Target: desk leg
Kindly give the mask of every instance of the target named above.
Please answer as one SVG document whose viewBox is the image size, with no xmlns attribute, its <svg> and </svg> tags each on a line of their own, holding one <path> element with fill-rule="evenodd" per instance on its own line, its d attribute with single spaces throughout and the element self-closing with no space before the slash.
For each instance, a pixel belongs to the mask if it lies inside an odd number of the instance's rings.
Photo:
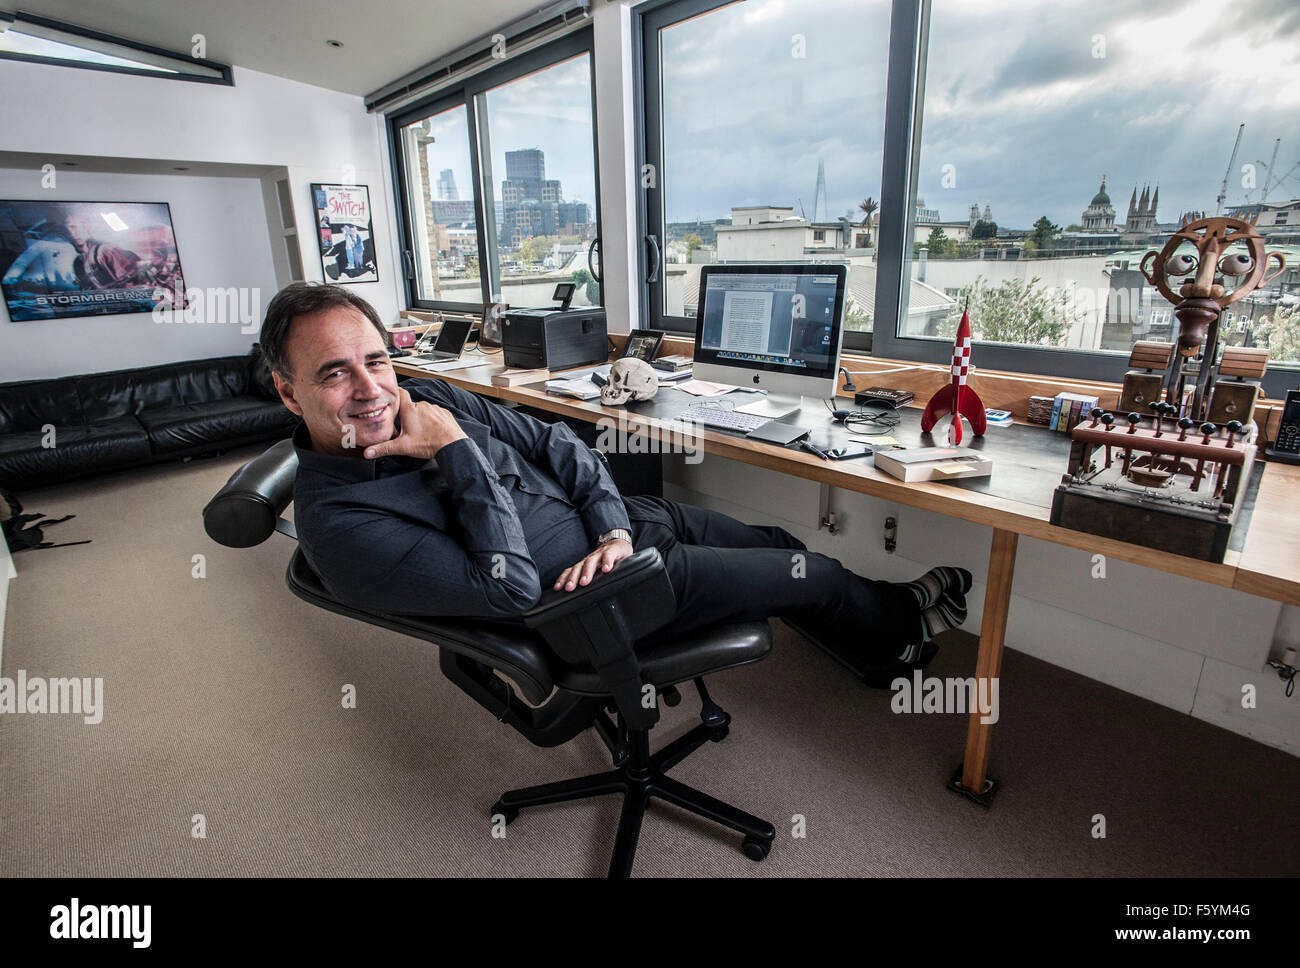
<svg viewBox="0 0 1300 968">
<path fill-rule="evenodd" d="M 1018 540 L 1016 533 L 994 528 L 992 540 L 976 670 L 977 681 L 1000 676 Z M 980 723 L 981 715 L 977 707 L 970 714 L 964 764 L 949 781 L 949 788 L 988 808 L 997 790 L 997 781 L 986 776 L 992 735 L 992 723 Z"/>
</svg>

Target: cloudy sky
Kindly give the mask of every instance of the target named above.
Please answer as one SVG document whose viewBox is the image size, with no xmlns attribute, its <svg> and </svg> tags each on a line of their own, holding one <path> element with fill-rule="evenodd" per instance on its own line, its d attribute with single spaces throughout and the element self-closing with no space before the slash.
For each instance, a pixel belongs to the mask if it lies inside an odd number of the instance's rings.
<svg viewBox="0 0 1300 968">
<path fill-rule="evenodd" d="M 1226 204 L 1257 200 L 1276 137 L 1283 138 L 1276 168 L 1290 177 L 1269 194 L 1272 202 L 1300 197 L 1300 71 L 1300 0 L 933 0 L 918 185 L 927 205 L 947 219 L 965 219 L 972 202 L 989 206 L 1001 227 L 1026 229 L 1043 213 L 1062 226 L 1077 222 L 1104 175 L 1120 222 L 1134 186 L 1159 185 L 1162 222 L 1192 208 L 1213 211 L 1239 123 L 1247 124 Z M 665 168 L 662 178 L 669 221 L 726 217 L 734 205 L 787 204 L 812 216 L 818 161 L 825 163 L 829 215 L 842 215 L 869 195 L 879 200 L 890 7 L 888 0 L 743 0 L 662 31 Z M 562 180 L 565 198 L 595 202 L 588 60 L 582 56 L 504 86 L 488 94 L 495 191 L 499 195 L 506 149 L 543 148 L 548 176 Z M 463 107 L 435 120 L 437 141 L 429 150 L 431 171 L 453 168 L 462 198 L 470 197 L 469 155 Z M 1244 187 L 1242 165 L 1256 165 L 1256 190 Z M 943 184 L 947 165 L 956 185 Z"/>
<path fill-rule="evenodd" d="M 1043 213 L 1062 226 L 1078 221 L 1104 173 L 1121 222 L 1134 185 L 1159 184 L 1162 222 L 1192 208 L 1213 210 L 1239 124 L 1247 123 L 1226 204 L 1259 198 L 1243 185 L 1242 165 L 1268 162 L 1275 138 L 1283 138 L 1276 168 L 1285 174 L 1300 158 L 1300 3 L 1291 0 L 1162 0 L 1158 3 L 1106 0 L 933 0 L 918 186 L 927 203 L 946 219 L 965 218 L 971 203 L 988 204 L 1000 226 L 1025 229 Z M 802 205 L 811 216 L 818 160 L 825 161 L 830 215 L 841 215 L 868 194 L 879 199 L 889 4 L 883 0 L 746 0 L 663 31 L 666 208 L 670 221 L 722 217 L 736 204 Z M 1300 167 L 1270 197 L 1271 201 L 1300 197 Z M 957 184 L 944 186 L 947 164 Z M 1258 187 L 1263 185 L 1263 165 L 1256 164 Z"/>
</svg>

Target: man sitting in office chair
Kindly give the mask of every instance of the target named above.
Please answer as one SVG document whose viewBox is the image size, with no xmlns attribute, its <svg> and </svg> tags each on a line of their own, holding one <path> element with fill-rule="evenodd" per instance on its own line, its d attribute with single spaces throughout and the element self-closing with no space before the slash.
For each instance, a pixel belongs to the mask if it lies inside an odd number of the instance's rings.
<svg viewBox="0 0 1300 968">
<path fill-rule="evenodd" d="M 828 556 L 811 552 L 782 528 L 748 526 L 726 515 L 655 497 L 620 495 L 604 466 L 565 424 L 545 423 L 435 379 L 398 380 L 386 351 L 387 334 L 374 308 L 344 287 L 296 282 L 278 293 L 268 307 L 259 341 L 284 404 L 304 419 L 294 438 L 299 463 L 293 495 L 300 548 L 325 586 L 340 601 L 361 609 L 399 614 L 513 619 L 536 603 L 545 588 L 574 590 L 644 546 L 660 549 L 679 609 L 660 634 L 674 634 L 720 622 L 784 616 L 828 643 L 854 647 L 878 672 L 868 680 L 880 686 L 927 663 L 936 650 L 931 635 L 964 623 L 971 573 L 957 568 L 936 568 L 912 583 L 873 581 L 856 575 Z"/>
</svg>

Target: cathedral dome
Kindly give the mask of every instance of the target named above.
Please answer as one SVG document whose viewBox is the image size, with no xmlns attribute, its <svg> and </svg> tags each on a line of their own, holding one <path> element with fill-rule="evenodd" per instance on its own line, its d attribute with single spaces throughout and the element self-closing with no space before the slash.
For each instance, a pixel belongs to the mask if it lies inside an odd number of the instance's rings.
<svg viewBox="0 0 1300 968">
<path fill-rule="evenodd" d="M 1103 205 L 1108 206 L 1111 204 L 1111 200 L 1105 190 L 1105 179 L 1103 177 L 1099 191 L 1093 198 L 1090 204 L 1093 206 Z"/>
</svg>

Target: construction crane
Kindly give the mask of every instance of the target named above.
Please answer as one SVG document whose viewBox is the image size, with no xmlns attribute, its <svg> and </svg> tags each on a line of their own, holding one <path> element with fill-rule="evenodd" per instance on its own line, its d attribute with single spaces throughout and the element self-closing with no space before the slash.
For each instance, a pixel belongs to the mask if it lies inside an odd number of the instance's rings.
<svg viewBox="0 0 1300 968">
<path fill-rule="evenodd" d="M 1261 189 L 1261 195 L 1259 203 L 1261 206 L 1266 205 L 1270 188 L 1270 184 L 1274 179 L 1276 161 L 1280 146 L 1280 138 L 1275 140 L 1275 144 L 1270 161 L 1266 167 L 1261 160 L 1257 160 L 1256 164 L 1264 167 L 1266 172 Z"/>
<path fill-rule="evenodd" d="M 1216 216 L 1222 215 L 1223 204 L 1226 199 L 1228 182 L 1233 172 L 1240 145 L 1242 135 L 1246 123 L 1242 122 L 1239 127 L 1234 145 L 1220 191 L 1216 199 Z"/>
</svg>

